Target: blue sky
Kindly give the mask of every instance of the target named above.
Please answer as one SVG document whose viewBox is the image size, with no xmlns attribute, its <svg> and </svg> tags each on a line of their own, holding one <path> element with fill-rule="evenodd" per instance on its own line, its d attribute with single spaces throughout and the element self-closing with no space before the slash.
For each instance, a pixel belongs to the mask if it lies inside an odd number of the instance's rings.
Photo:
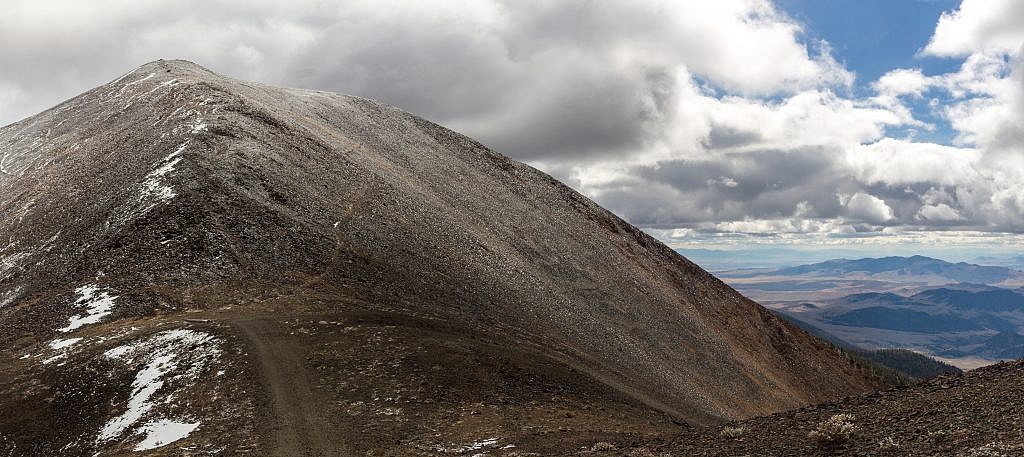
<svg viewBox="0 0 1024 457">
<path fill-rule="evenodd" d="M 954 0 L 778 0 L 777 5 L 795 19 L 804 24 L 806 33 L 811 39 L 822 38 L 828 41 L 839 58 L 849 68 L 856 72 L 861 83 L 874 81 L 890 70 L 902 67 L 921 67 L 926 74 L 941 74 L 956 70 L 960 63 L 959 59 L 919 56 L 920 52 L 928 42 L 942 13 L 956 10 L 960 2 Z"/>
<path fill-rule="evenodd" d="M 960 0 L 777 0 L 776 4 L 793 18 L 803 24 L 805 33 L 810 40 L 826 40 L 831 46 L 838 60 L 857 75 L 854 96 L 868 96 L 872 90 L 869 84 L 895 68 L 919 68 L 927 75 L 939 75 L 956 71 L 963 59 L 925 55 L 921 52 L 933 34 L 942 13 L 955 11 L 960 4 Z M 916 117 L 935 126 L 935 130 L 931 132 L 914 129 L 916 139 L 951 145 L 955 134 L 943 118 L 934 114 L 928 105 L 928 98 L 907 101 Z M 894 128 L 889 132 L 896 137 L 908 135 L 908 128 Z M 943 94 L 931 93 L 933 97 L 943 98 Z"/>
</svg>

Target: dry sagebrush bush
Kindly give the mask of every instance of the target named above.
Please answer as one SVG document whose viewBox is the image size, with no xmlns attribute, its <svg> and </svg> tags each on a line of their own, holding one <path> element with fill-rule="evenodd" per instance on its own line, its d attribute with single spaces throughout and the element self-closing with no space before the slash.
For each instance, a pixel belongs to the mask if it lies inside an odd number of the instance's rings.
<svg viewBox="0 0 1024 457">
<path fill-rule="evenodd" d="M 821 445 L 830 446 L 844 443 L 849 441 L 857 432 L 858 428 L 853 422 L 855 416 L 848 414 L 837 414 L 822 422 L 818 425 L 817 429 L 810 432 L 807 436 Z"/>
<path fill-rule="evenodd" d="M 732 427 L 727 426 L 721 430 L 719 435 L 724 438 L 728 438 L 733 439 L 738 438 L 742 436 L 746 433 L 746 428 L 742 426 Z"/>
</svg>

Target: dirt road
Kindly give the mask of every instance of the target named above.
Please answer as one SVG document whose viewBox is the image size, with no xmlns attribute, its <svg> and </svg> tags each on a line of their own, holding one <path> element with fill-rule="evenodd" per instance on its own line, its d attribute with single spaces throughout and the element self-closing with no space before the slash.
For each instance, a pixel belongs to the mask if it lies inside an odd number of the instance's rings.
<svg viewBox="0 0 1024 457">
<path fill-rule="evenodd" d="M 287 327 L 281 322 L 268 318 L 235 318 L 226 322 L 239 330 L 249 348 L 251 355 L 258 364 L 262 378 L 261 383 L 270 399 L 274 422 L 272 436 L 263 439 L 273 456 L 331 456 L 350 455 L 341 435 L 324 412 L 329 399 L 323 398 L 311 386 L 303 353 L 296 338 L 289 334 Z"/>
</svg>

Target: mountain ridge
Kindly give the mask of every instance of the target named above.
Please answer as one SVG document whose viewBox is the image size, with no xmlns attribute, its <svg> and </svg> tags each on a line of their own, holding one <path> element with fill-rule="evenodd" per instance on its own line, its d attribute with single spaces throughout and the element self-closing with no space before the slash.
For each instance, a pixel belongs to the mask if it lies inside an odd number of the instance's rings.
<svg viewBox="0 0 1024 457">
<path fill-rule="evenodd" d="M 316 91 L 279 88 L 224 78 L 186 61 L 153 62 L 45 112 L 1 129 L 0 234 L 10 241 L 2 250 L 0 342 L 13 350 L 0 360 L 1 388 L 26 393 L 0 399 L 4 407 L 31 411 L 30 416 L 0 420 L 0 434 L 43 453 L 66 448 L 83 455 L 121 452 L 146 443 L 151 432 L 171 422 L 177 429 L 193 428 L 173 446 L 241 446 L 269 453 L 378 451 L 400 455 L 480 440 L 483 429 L 525 446 L 561 446 L 572 440 L 550 422 L 550 414 L 574 414 L 601 430 L 667 430 L 680 420 L 699 426 L 788 408 L 879 387 L 884 384 L 824 343 L 776 317 L 659 242 L 549 176 L 487 149 L 480 143 L 395 108 L 366 99 Z M 215 397 L 233 404 L 218 415 L 187 401 Z M 551 432 L 539 439 L 507 424 L 506 415 Z M 331 406 L 315 412 L 288 398 L 324 398 Z M 305 439 L 326 427 L 356 432 L 313 442 Z M 78 402 L 78 417 L 62 417 L 60 410 Z M 591 404 L 617 412 L 595 416 Z M 260 346 L 252 338 L 269 338 L 275 346 Z"/>
</svg>

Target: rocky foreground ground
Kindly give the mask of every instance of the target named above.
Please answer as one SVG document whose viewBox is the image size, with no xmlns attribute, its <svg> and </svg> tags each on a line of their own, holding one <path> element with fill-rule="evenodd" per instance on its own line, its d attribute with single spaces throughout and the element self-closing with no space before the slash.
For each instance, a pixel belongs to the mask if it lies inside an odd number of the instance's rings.
<svg viewBox="0 0 1024 457">
<path fill-rule="evenodd" d="M 718 428 L 684 431 L 677 435 L 644 443 L 597 443 L 588 449 L 577 451 L 582 455 L 752 456 L 1022 456 L 1024 452 L 1024 361 L 1001 363 L 956 375 L 941 376 L 907 387 L 878 392 L 724 425 Z"/>
</svg>

